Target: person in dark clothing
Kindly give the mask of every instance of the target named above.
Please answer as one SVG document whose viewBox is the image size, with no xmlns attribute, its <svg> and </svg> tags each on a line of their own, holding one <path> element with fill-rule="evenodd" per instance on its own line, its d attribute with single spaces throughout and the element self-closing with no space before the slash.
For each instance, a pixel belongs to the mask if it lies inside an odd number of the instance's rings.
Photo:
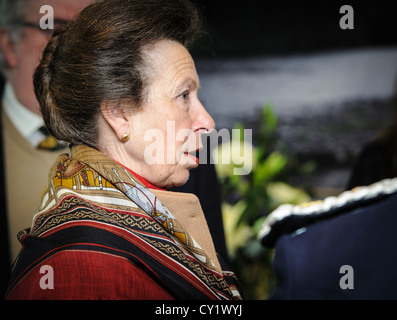
<svg viewBox="0 0 397 320">
<path fill-rule="evenodd" d="M 397 176 L 397 110 L 395 110 L 394 118 L 390 125 L 380 133 L 378 137 L 366 143 L 360 152 L 356 160 L 347 184 L 346 189 L 348 190 L 358 186 L 368 185 L 387 178 L 393 178 Z M 397 109 L 397 84 L 396 82 L 394 93 L 391 98 L 392 105 Z"/>
<path fill-rule="evenodd" d="M 225 239 L 224 229 L 222 217 L 221 201 L 221 186 L 217 176 L 215 166 L 211 160 L 210 156 L 210 152 L 208 152 L 206 162 L 199 165 L 198 168 L 191 170 L 191 174 L 189 179 L 185 185 L 177 187 L 171 188 L 170 191 L 192 193 L 196 195 L 199 199 L 204 212 L 217 251 L 225 261 L 229 262 L 229 259 Z"/>
<path fill-rule="evenodd" d="M 397 176 L 397 116 L 396 119 L 378 138 L 371 141 L 364 146 L 357 158 L 346 188 L 351 189 L 357 186 L 368 185 L 377 181 L 388 178 L 392 178 Z"/>
<path fill-rule="evenodd" d="M 329 300 L 344 299 L 375 300 L 397 299 L 397 258 L 394 247 L 397 242 L 397 234 L 395 230 L 397 223 L 396 209 L 397 205 L 397 178 L 381 180 L 369 186 L 355 188 L 351 191 L 346 191 L 337 197 L 329 197 L 324 200 L 295 206 L 285 205 L 280 207 L 269 216 L 260 233 L 260 240 L 265 247 L 275 248 L 273 267 L 277 280 L 277 285 L 269 300 Z"/>
</svg>

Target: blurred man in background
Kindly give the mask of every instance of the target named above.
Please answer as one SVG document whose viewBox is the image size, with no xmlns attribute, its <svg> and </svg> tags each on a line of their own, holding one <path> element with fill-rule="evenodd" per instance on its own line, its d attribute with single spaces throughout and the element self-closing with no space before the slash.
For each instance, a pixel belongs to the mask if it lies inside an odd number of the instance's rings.
<svg viewBox="0 0 397 320">
<path fill-rule="evenodd" d="M 6 275 L 11 263 L 17 255 L 20 249 L 20 245 L 16 233 L 31 226 L 33 214 L 39 205 L 38 200 L 46 184 L 45 173 L 59 154 L 67 151 L 66 145 L 49 136 L 43 127 L 43 123 L 33 88 L 33 73 L 39 62 L 43 50 L 50 39 L 54 30 L 66 23 L 81 11 L 92 0 L 0 0 L 0 66 L 3 79 L 0 85 L 1 99 L 1 152 L 0 168 L 2 177 L 0 189 L 1 196 L 2 256 L 2 286 L 6 285 L 8 280 Z M 52 12 L 46 11 L 40 13 L 40 8 L 45 5 L 49 6 L 53 9 L 54 29 L 44 29 L 40 27 L 40 20 L 47 15 L 50 20 Z"/>
</svg>

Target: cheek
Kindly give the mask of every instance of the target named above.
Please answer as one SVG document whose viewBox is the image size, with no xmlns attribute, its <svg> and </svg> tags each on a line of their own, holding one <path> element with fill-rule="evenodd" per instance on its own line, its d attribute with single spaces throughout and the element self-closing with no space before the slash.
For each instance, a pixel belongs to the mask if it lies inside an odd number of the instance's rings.
<svg viewBox="0 0 397 320">
<path fill-rule="evenodd" d="M 178 107 L 162 104 L 163 107 L 155 112 L 148 111 L 140 116 L 135 118 L 130 129 L 132 133 L 132 143 L 137 144 L 134 147 L 137 153 L 140 152 L 142 157 L 147 158 L 155 158 L 154 162 L 158 164 L 173 165 L 177 163 L 187 148 L 188 141 L 195 139 L 190 137 L 194 134 L 191 129 L 192 122 L 190 120 L 189 114 L 178 109 Z M 164 110 L 170 111 L 165 114 Z M 134 156 L 141 156 L 136 154 Z"/>
<path fill-rule="evenodd" d="M 20 47 L 18 48 L 18 52 L 19 58 L 25 62 L 25 63 L 29 63 L 32 68 L 36 68 L 39 63 L 47 43 L 47 40 L 40 35 L 38 36 L 35 34 L 30 33 L 26 34 L 27 40 L 21 43 Z"/>
<path fill-rule="evenodd" d="M 17 53 L 17 64 L 15 70 L 18 75 L 19 82 L 24 84 L 22 85 L 29 88 L 33 88 L 33 83 L 32 78 L 35 70 L 38 65 L 40 60 L 40 56 L 37 50 L 33 51 L 29 51 L 29 47 L 23 45 Z"/>
<path fill-rule="evenodd" d="M 190 123 L 186 120 L 177 127 L 167 131 L 168 136 L 167 139 L 167 149 L 172 151 L 176 151 L 176 156 L 178 157 L 189 149 L 191 151 L 191 146 L 195 139 L 195 135 L 190 127 Z"/>
<path fill-rule="evenodd" d="M 155 128 L 159 130 L 164 137 L 164 140 L 166 145 L 166 149 L 173 149 L 178 147 L 185 143 L 191 133 L 191 123 L 187 116 L 174 117 L 173 119 L 170 115 L 164 115 L 165 121 L 158 124 Z"/>
<path fill-rule="evenodd" d="M 169 162 L 175 162 L 175 152 L 172 152 L 173 147 L 174 143 L 166 141 L 171 140 L 171 136 L 167 135 L 166 130 L 163 130 L 158 127 L 149 128 L 145 126 L 144 128 L 142 127 L 139 132 L 134 134 L 133 138 L 131 140 L 131 152 L 135 158 L 140 159 L 138 160 L 143 161 L 148 165 L 163 165 Z"/>
</svg>

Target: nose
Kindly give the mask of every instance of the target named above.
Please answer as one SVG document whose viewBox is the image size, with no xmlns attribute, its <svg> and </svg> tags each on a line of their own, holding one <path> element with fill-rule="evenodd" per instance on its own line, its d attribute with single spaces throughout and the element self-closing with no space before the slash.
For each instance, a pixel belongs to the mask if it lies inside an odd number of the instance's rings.
<svg viewBox="0 0 397 320">
<path fill-rule="evenodd" d="M 215 122 L 200 101 L 197 101 L 196 109 L 195 107 L 194 110 L 192 126 L 192 130 L 195 132 L 200 133 L 208 133 L 213 130 L 215 129 Z"/>
</svg>

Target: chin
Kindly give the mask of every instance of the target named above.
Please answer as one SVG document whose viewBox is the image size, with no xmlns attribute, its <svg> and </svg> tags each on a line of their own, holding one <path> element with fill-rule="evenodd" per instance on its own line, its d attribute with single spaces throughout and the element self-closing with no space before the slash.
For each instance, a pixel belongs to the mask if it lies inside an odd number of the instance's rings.
<svg viewBox="0 0 397 320">
<path fill-rule="evenodd" d="M 190 174 L 188 169 L 186 172 L 186 173 L 181 174 L 174 178 L 171 185 L 169 186 L 167 186 L 167 188 L 178 187 L 184 185 L 189 180 Z"/>
</svg>

